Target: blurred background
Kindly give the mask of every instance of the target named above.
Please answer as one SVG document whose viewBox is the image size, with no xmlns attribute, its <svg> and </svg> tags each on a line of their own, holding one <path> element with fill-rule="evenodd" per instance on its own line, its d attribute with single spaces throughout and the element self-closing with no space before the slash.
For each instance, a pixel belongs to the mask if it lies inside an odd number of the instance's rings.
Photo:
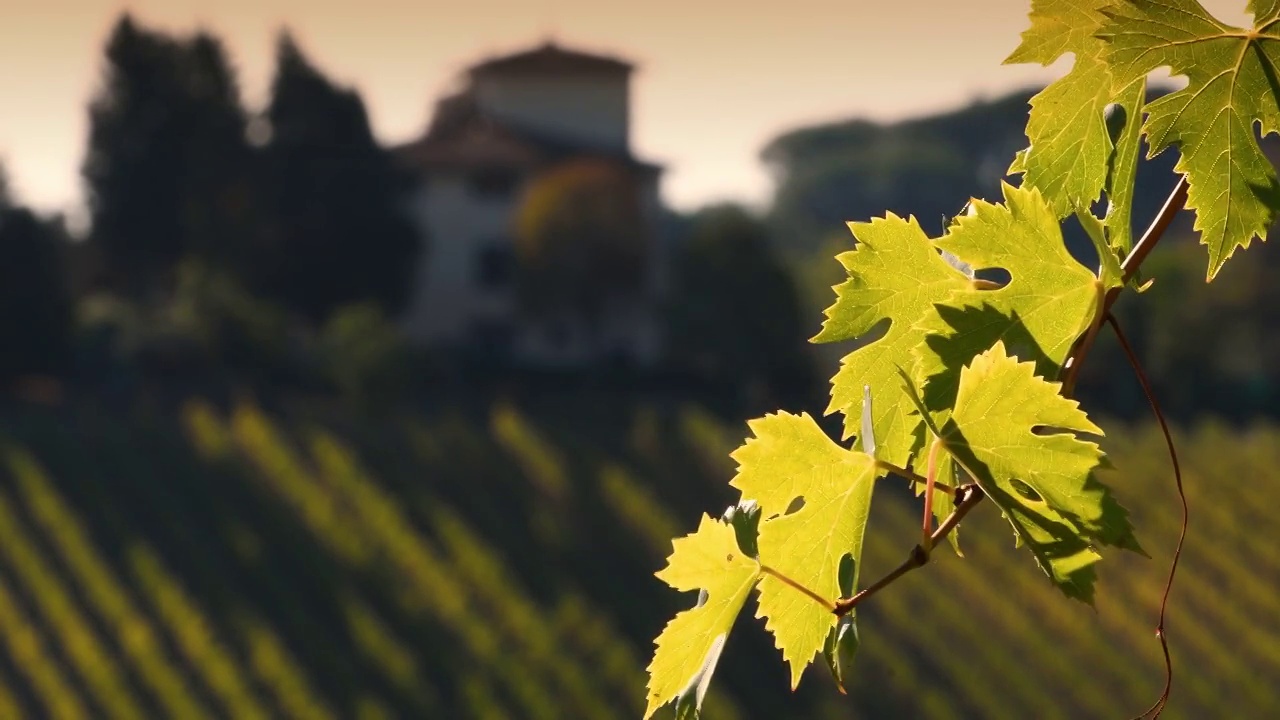
<svg viewBox="0 0 1280 720">
<path fill-rule="evenodd" d="M 870 3 L 678 4 L 306 2 L 0 1 L 0 552 L 0 718 L 638 718 L 654 639 L 670 615 L 695 603 L 654 579 L 675 538 L 732 502 L 730 458 L 751 418 L 779 408 L 821 414 L 843 346 L 809 345 L 843 272 L 833 255 L 853 245 L 845 221 L 912 213 L 933 234 L 973 196 L 992 200 L 1023 135 L 1029 96 L 1068 67 L 1000 66 L 1026 24 L 1026 2 L 1007 0 L 876 9 Z M 1078 392 L 1105 429 L 1117 469 L 1108 475 L 1152 559 L 1112 552 L 1102 567 L 1096 611 L 1058 595 L 993 508 L 980 508 L 964 523 L 962 560 L 948 550 L 861 609 L 862 650 L 845 696 L 814 666 L 793 695 L 782 661 L 751 611 L 741 617 L 707 699 L 708 718 L 1067 718 L 1132 716 L 1158 695 L 1164 675 L 1152 630 L 1180 512 L 1164 447 L 1120 349 L 1104 334 Z M 1268 497 L 1279 488 L 1280 248 L 1255 244 L 1205 287 L 1205 258 L 1186 212 L 1143 270 L 1156 284 L 1117 308 L 1177 429 L 1193 523 L 1167 623 L 1177 673 L 1169 718 L 1268 717 L 1280 709 L 1280 562 Z M 885 482 L 875 500 L 864 578 L 895 567 L 918 533 L 918 502 L 908 488 Z M 1172 150 L 1142 166 L 1136 218 L 1144 226 L 1174 185 Z M 1205 4 L 1226 21 L 1244 23 L 1243 8 L 1221 0 Z M 1169 77 L 1153 79 L 1153 97 L 1180 85 Z"/>
</svg>

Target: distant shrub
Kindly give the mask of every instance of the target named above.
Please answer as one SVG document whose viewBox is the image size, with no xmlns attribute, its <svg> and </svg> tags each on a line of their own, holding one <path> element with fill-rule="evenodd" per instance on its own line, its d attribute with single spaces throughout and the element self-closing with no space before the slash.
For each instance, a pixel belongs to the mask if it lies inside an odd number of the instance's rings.
<svg viewBox="0 0 1280 720">
<path fill-rule="evenodd" d="M 358 402 L 382 405 L 392 401 L 406 388 L 409 380 L 409 351 L 398 328 L 386 316 L 376 303 L 367 302 L 343 306 L 333 313 L 322 329 L 319 344 L 322 365 L 328 379 L 345 395 Z"/>
</svg>

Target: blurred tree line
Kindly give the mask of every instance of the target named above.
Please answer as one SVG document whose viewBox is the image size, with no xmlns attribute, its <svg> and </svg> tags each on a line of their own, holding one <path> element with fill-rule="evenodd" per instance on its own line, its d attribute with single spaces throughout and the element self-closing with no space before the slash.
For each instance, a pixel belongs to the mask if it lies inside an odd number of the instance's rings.
<svg viewBox="0 0 1280 720">
<path fill-rule="evenodd" d="M 90 227 L 83 240 L 72 240 L 59 218 L 40 218 L 17 204 L 0 185 L 0 243 L 10 252 L 0 318 L 12 346 L 0 368 L 5 383 L 31 374 L 75 377 L 129 392 L 145 379 L 222 373 L 255 383 L 331 387 L 359 397 L 392 397 L 414 373 L 412 359 L 393 324 L 409 300 L 421 254 L 430 250 L 405 211 L 414 178 L 375 140 L 361 96 L 325 77 L 286 30 L 279 35 L 269 99 L 260 112 L 245 108 L 233 67 L 219 39 L 204 30 L 180 37 L 150 29 L 124 13 L 105 43 L 99 89 L 89 105 L 89 140 L 82 167 Z M 717 208 L 689 217 L 670 217 L 666 249 L 674 277 L 663 313 L 665 343 L 675 351 L 664 369 L 685 379 L 759 402 L 822 387 L 814 382 L 794 282 L 778 260 L 765 221 L 741 209 Z M 571 309 L 593 318 L 616 296 L 638 288 L 657 228 L 646 227 L 634 185 L 607 162 L 571 162 L 553 168 L 531 186 L 516 219 L 520 304 L 534 311 Z"/>
<path fill-rule="evenodd" d="M 375 142 L 359 95 L 330 82 L 310 63 L 287 31 L 279 36 L 270 100 L 264 113 L 252 117 L 242 104 L 233 72 L 219 40 L 203 31 L 185 40 L 142 29 L 127 15 L 118 22 L 107 43 L 103 87 L 90 106 L 90 136 L 84 170 L 92 227 L 89 239 L 104 287 L 135 301 L 171 296 L 182 264 L 189 261 L 226 276 L 311 323 L 321 323 L 343 304 L 371 300 L 391 315 L 403 307 L 411 278 L 408 272 L 419 249 L 414 229 L 396 206 L 409 181 Z"/>
<path fill-rule="evenodd" d="M 124 14 L 106 42 L 100 89 L 89 107 L 90 129 L 83 170 L 90 214 L 88 236 L 74 241 L 61 217 L 43 217 L 20 205 L 0 176 L 0 247 L 7 251 L 0 329 L 11 342 L 0 360 L 0 381 L 45 374 L 129 387 L 138 380 L 194 369 L 274 385 L 332 388 L 362 398 L 393 398 L 428 366 L 404 345 L 394 323 L 409 299 L 420 254 L 430 250 L 402 209 L 413 180 L 375 140 L 360 95 L 326 78 L 286 31 L 279 35 L 269 101 L 258 113 L 245 108 L 223 44 L 205 31 L 181 38 L 148 29 Z M 1028 90 L 936 116 L 887 125 L 852 120 L 784 133 L 762 151 L 778 182 L 773 204 L 762 215 L 734 205 L 710 206 L 688 215 L 668 214 L 664 228 L 647 228 L 630 179 L 607 164 L 585 160 L 557 166 L 529 187 L 516 223 L 520 303 L 533 312 L 571 310 L 591 319 L 619 293 L 633 292 L 655 236 L 669 262 L 663 318 L 666 380 L 730 397 L 741 410 L 821 405 L 825 382 L 850 345 L 808 346 L 843 274 L 833 256 L 854 243 L 844 223 L 892 212 L 915 215 L 934 234 L 970 195 L 994 199 L 1012 152 L 1022 145 Z M 1280 352 L 1270 311 L 1277 251 L 1264 243 L 1210 286 L 1203 285 L 1202 257 L 1186 214 L 1149 264 L 1153 290 L 1118 308 L 1173 414 L 1272 415 L 1280 397 Z M 1113 341 L 1105 340 L 1079 391 L 1106 412 L 1135 416 L 1146 410 Z M 1171 185 L 1174 152 L 1141 164 L 1135 224 L 1146 223 Z"/>
</svg>

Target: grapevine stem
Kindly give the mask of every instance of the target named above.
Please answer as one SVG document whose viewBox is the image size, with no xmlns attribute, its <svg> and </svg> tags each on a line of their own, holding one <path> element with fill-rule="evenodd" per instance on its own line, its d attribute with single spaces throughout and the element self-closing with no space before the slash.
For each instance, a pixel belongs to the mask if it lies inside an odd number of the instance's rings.
<svg viewBox="0 0 1280 720">
<path fill-rule="evenodd" d="M 1188 505 L 1184 490 L 1180 467 L 1171 433 L 1141 364 L 1114 316 L 1108 313 L 1106 320 L 1113 330 L 1136 375 L 1144 393 L 1164 435 L 1172 462 L 1175 481 L 1182 507 L 1182 519 L 1178 541 L 1173 555 L 1160 607 L 1156 635 L 1160 642 L 1166 670 L 1166 682 L 1162 693 L 1155 703 L 1135 719 L 1158 718 L 1167 703 L 1172 687 L 1173 669 L 1164 626 L 1168 601 L 1188 527 Z"/>
<path fill-rule="evenodd" d="M 1092 346 L 1108 312 L 1107 305 L 1108 294 L 1100 279 L 1095 281 L 1097 292 L 1098 306 L 1097 311 L 1079 345 L 1086 349 Z M 1084 355 L 1080 354 L 1079 362 L 1073 362 L 1074 358 L 1068 361 L 1068 365 L 1063 382 L 1061 393 L 1065 397 L 1070 397 L 1074 392 L 1075 384 L 1078 378 L 1078 368 L 1082 363 Z"/>
<path fill-rule="evenodd" d="M 925 565 L 929 560 L 929 550 L 921 543 L 913 548 L 904 562 L 884 577 L 851 597 L 837 600 L 831 608 L 836 617 L 846 615 L 865 599 L 878 592 L 909 571 Z M 935 545 L 947 536 L 985 495 L 976 484 L 968 484 L 960 487 L 956 493 L 957 504 L 955 509 L 938 527 L 930 537 L 930 544 Z"/>
<path fill-rule="evenodd" d="M 1134 276 L 1148 255 L 1159 241 L 1177 213 L 1183 209 L 1187 200 L 1188 184 L 1185 176 L 1181 176 L 1161 209 L 1139 241 L 1121 264 L 1122 278 L 1126 283 Z M 1118 295 L 1119 287 L 1111 292 Z"/>
<path fill-rule="evenodd" d="M 1161 239 L 1176 215 L 1186 205 L 1188 186 L 1186 176 L 1181 176 L 1165 203 L 1150 225 L 1121 265 L 1123 283 L 1127 283 L 1136 273 L 1148 255 Z M 1065 396 L 1073 390 L 1080 369 L 1097 336 L 1096 324 L 1086 333 L 1075 347 L 1064 364 L 1062 379 Z M 1103 299 L 1099 317 L 1107 316 L 1123 288 L 1123 284 L 1108 291 Z"/>
<path fill-rule="evenodd" d="M 924 505 L 922 525 L 922 542 L 927 551 L 933 549 L 930 541 L 931 523 L 933 511 L 933 490 L 936 485 L 937 469 L 937 455 L 942 443 L 936 439 L 931 444 L 928 460 L 926 481 L 924 496 Z"/>
<path fill-rule="evenodd" d="M 908 469 L 901 468 L 881 460 L 876 459 L 876 463 L 877 467 L 899 475 L 917 484 L 924 486 L 928 486 L 928 479 Z M 954 496 L 958 493 L 958 489 L 947 484 L 935 480 L 933 485 L 936 490 L 940 490 Z"/>
<path fill-rule="evenodd" d="M 772 576 L 792 588 L 800 592 L 829 610 L 835 610 L 833 603 L 800 583 L 790 578 L 778 571 L 766 565 L 762 564 L 760 566 L 762 572 Z"/>
</svg>

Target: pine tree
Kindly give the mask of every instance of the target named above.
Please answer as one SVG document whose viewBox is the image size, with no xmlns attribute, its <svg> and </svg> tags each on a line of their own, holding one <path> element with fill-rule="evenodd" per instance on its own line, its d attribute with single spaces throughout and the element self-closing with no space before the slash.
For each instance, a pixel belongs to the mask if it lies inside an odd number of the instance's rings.
<svg viewBox="0 0 1280 720">
<path fill-rule="evenodd" d="M 139 299 L 164 297 L 177 261 L 191 254 L 213 262 L 241 263 L 244 245 L 251 242 L 247 209 L 252 168 L 245 133 L 246 114 L 240 102 L 234 76 L 219 41 L 205 32 L 185 41 L 142 28 L 127 13 L 118 21 L 106 45 L 104 85 L 90 106 L 90 140 L 82 172 L 87 184 L 92 223 L 91 239 L 103 260 L 109 281 L 117 290 Z"/>
<path fill-rule="evenodd" d="M 339 306 L 373 300 L 390 316 L 400 311 L 407 301 L 419 251 L 418 233 L 401 208 L 408 189 L 408 181 L 374 139 L 363 103 L 356 91 L 337 87 L 311 63 L 287 31 L 280 35 L 277 47 L 277 69 L 266 114 L 271 136 L 265 148 L 265 190 L 271 218 L 257 287 L 319 325 Z"/>
<path fill-rule="evenodd" d="M 27 373 L 56 373 L 65 369 L 68 360 L 71 307 L 66 285 L 65 256 L 67 237 L 59 222 L 41 218 L 27 208 L 19 206 L 9 192 L 4 171 L 0 166 L 0 336 L 5 340 L 5 352 L 0 353 L 0 380 L 8 381 Z"/>
</svg>

